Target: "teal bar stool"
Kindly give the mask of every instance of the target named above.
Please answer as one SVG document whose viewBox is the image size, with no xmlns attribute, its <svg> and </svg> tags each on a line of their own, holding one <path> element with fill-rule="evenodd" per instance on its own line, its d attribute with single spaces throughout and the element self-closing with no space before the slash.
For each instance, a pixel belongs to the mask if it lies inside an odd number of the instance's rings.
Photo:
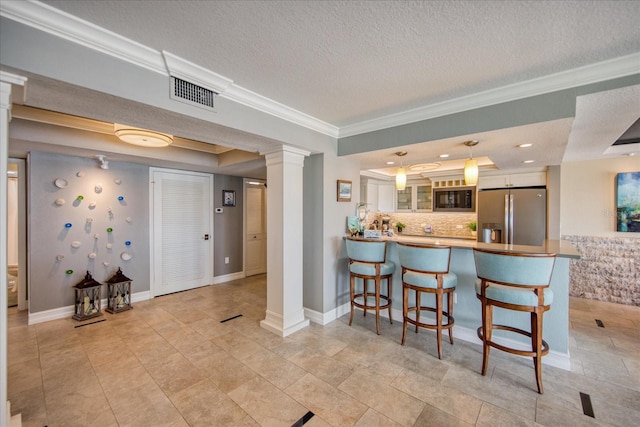
<svg viewBox="0 0 640 427">
<path fill-rule="evenodd" d="M 543 331 L 543 314 L 550 309 L 553 299 L 553 293 L 549 285 L 555 262 L 556 254 L 533 254 L 474 249 L 474 256 L 478 279 L 475 284 L 476 294 L 482 305 L 482 326 L 477 329 L 478 336 L 483 343 L 483 358 L 482 375 L 485 375 L 488 367 L 489 352 L 491 347 L 513 354 L 529 357 L 533 357 L 538 393 L 543 394 L 541 358 L 549 352 L 549 345 L 542 339 Z M 531 332 L 510 326 L 493 324 L 493 306 L 505 309 L 530 313 Z M 531 339 L 531 351 L 504 346 L 492 340 L 492 331 L 497 329 L 508 331 L 526 336 Z"/>
<path fill-rule="evenodd" d="M 376 240 L 369 240 L 354 238 L 347 238 L 346 243 L 347 254 L 349 258 L 350 284 L 350 296 L 351 308 L 349 326 L 352 322 L 355 307 L 361 308 L 366 316 L 367 310 L 374 310 L 376 314 L 376 333 L 380 335 L 380 310 L 388 309 L 390 322 L 392 323 L 391 305 L 392 285 L 392 276 L 395 270 L 395 263 L 386 260 L 386 241 Z M 363 288 L 361 293 L 356 293 L 356 277 L 363 280 Z M 381 293 L 381 283 L 384 279 L 387 285 L 386 294 Z M 374 292 L 369 292 L 369 281 L 374 281 Z"/>
<path fill-rule="evenodd" d="M 414 325 L 416 334 L 419 327 L 437 330 L 437 337 L 438 357 L 442 360 L 442 332 L 445 328 L 448 332 L 450 343 L 453 344 L 452 328 L 455 322 L 453 315 L 453 294 L 457 285 L 457 276 L 449 271 L 451 247 L 438 245 L 423 245 L 407 243 L 397 243 L 399 260 L 402 267 L 403 293 L 403 332 L 401 345 L 405 344 L 407 328 L 408 323 Z M 421 300 L 421 293 L 427 293 L 435 295 L 435 308 L 422 305 Z M 435 323 L 426 323 L 421 321 L 420 316 L 421 311 L 428 311 L 436 314 Z M 415 300 L 413 304 L 409 305 L 409 290 L 414 290 Z M 444 310 L 444 295 L 447 295 L 447 311 Z M 410 312 L 415 312 L 415 319 L 408 316 Z M 447 322 L 443 324 L 443 315 Z"/>
</svg>

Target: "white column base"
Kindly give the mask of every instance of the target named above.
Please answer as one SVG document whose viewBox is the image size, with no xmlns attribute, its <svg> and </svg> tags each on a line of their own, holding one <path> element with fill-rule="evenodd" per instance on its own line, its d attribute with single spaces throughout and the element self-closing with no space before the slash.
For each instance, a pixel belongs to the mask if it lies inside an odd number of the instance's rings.
<svg viewBox="0 0 640 427">
<path fill-rule="evenodd" d="M 285 328 L 283 322 L 283 317 L 276 313 L 267 310 L 266 314 L 266 318 L 260 322 L 260 326 L 265 329 L 282 337 L 288 336 L 310 325 L 309 319 L 304 319 L 296 323 Z"/>
</svg>

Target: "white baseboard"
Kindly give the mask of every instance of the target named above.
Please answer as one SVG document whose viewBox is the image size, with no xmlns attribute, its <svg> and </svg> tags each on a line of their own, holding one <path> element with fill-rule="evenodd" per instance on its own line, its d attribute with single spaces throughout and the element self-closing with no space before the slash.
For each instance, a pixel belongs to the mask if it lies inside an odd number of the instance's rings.
<svg viewBox="0 0 640 427">
<path fill-rule="evenodd" d="M 69 306 L 61 307 L 54 309 L 33 313 L 29 313 L 28 318 L 28 324 L 31 325 L 39 323 L 71 317 L 72 317 L 76 308 L 72 305 Z M 150 299 L 151 297 L 150 291 L 141 291 L 143 292 L 138 292 L 131 295 L 131 299 L 132 303 L 138 302 Z M 107 306 L 107 300 L 103 299 L 101 303 L 103 308 Z"/>
<path fill-rule="evenodd" d="M 242 279 L 246 277 L 244 271 L 240 271 L 242 272 L 231 273 L 226 275 L 216 276 L 213 279 L 213 284 L 218 284 L 227 282 L 235 280 Z"/>
<path fill-rule="evenodd" d="M 571 370 L 570 353 L 561 353 L 557 351 L 550 350 L 548 355 L 542 358 L 543 364 L 569 371 Z M 455 325 L 453 329 L 454 338 L 482 346 L 482 342 L 477 335 L 477 330 Z M 515 347 L 522 346 L 522 343 L 511 339 L 493 336 L 493 339 L 500 344 L 511 347 Z M 350 312 L 350 303 L 346 303 L 327 313 L 335 313 L 336 319 Z M 403 318 L 402 310 L 392 309 L 392 320 L 402 322 Z M 388 318 L 388 313 L 386 309 L 381 313 L 381 317 Z M 329 323 L 333 320 L 330 320 L 325 323 L 320 323 L 323 324 Z M 316 316 L 323 316 L 320 312 Z M 315 320 L 309 316 L 311 321 Z M 304 311 L 306 316 L 307 309 Z M 435 333 L 435 331 L 426 331 Z M 355 309 L 362 311 L 360 308 Z"/>
</svg>

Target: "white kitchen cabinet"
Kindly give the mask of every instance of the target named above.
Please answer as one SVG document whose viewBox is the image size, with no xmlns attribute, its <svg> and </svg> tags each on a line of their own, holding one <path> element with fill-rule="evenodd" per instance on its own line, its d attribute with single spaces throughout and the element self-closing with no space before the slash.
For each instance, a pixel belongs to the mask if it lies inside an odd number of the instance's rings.
<svg viewBox="0 0 640 427">
<path fill-rule="evenodd" d="M 366 197 L 364 201 L 367 203 L 370 212 L 379 212 L 386 213 L 395 211 L 395 184 L 389 182 L 372 180 L 368 180 L 366 186 Z"/>
<path fill-rule="evenodd" d="M 432 210 L 432 187 L 430 183 L 424 182 L 409 182 L 404 190 L 397 190 L 395 212 L 427 212 Z"/>
<path fill-rule="evenodd" d="M 524 173 L 515 173 L 499 175 L 480 176 L 478 185 L 478 189 L 503 188 L 513 187 L 514 188 L 521 187 L 546 186 L 546 172 L 528 172 Z"/>
</svg>

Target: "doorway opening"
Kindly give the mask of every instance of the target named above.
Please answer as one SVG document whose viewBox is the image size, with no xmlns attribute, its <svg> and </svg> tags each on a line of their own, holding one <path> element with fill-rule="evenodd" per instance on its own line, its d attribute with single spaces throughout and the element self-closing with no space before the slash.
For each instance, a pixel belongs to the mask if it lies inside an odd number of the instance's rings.
<svg viewBox="0 0 640 427">
<path fill-rule="evenodd" d="M 8 162 L 7 177 L 7 238 L 7 298 L 9 308 L 15 307 L 19 310 L 25 310 L 27 306 L 26 249 L 26 182 L 25 159 L 9 158 Z"/>
</svg>

